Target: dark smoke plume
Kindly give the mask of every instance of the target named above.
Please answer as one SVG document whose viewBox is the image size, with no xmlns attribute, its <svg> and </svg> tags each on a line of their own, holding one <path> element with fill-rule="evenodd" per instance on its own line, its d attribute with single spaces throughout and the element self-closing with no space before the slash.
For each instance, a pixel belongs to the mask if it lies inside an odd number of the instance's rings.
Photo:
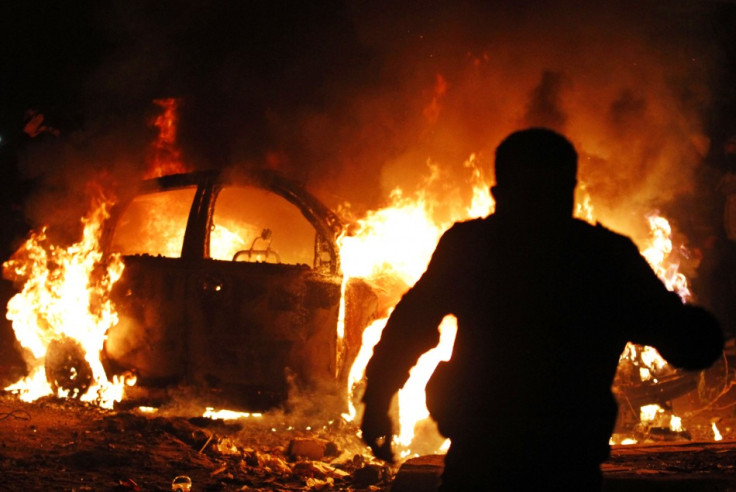
<svg viewBox="0 0 736 492">
<path fill-rule="evenodd" d="M 548 71 L 545 71 L 538 86 L 533 90 L 524 119 L 525 124 L 529 126 L 540 126 L 562 131 L 564 127 L 567 117 L 560 106 L 562 101 L 560 99 L 564 84 L 564 79 L 561 74 Z"/>
<path fill-rule="evenodd" d="M 41 110 L 61 133 L 58 138 L 28 139 L 19 157 L 20 175 L 34 183 L 30 211 L 34 223 L 50 220 L 62 201 L 79 197 L 81 182 L 102 172 L 124 189 L 142 172 L 146 147 L 156 133 L 147 123 L 155 113 L 154 99 L 170 97 L 181 99 L 180 146 L 192 167 L 270 167 L 307 184 L 333 206 L 349 200 L 358 211 L 382 205 L 391 189 L 399 186 L 410 193 L 427 176 L 430 163 L 441 176 L 432 191 L 441 199 L 466 193 L 467 171 L 462 164 L 474 153 L 489 175 L 494 146 L 509 132 L 527 125 L 547 125 L 568 134 L 581 152 L 581 176 L 603 218 L 622 225 L 633 211 L 659 206 L 691 191 L 693 175 L 708 148 L 713 90 L 720 87 L 724 29 L 716 29 L 730 5 L 703 1 L 593 3 L 577 1 L 533 2 L 363 2 L 359 1 L 293 2 L 208 2 L 188 1 L 83 3 L 66 11 L 27 6 L 12 35 L 25 50 L 12 59 L 23 67 L 12 77 L 24 97 L 14 105 Z M 54 73 L 27 61 L 38 54 Z M 73 61 L 69 66 L 57 60 L 62 54 Z"/>
</svg>

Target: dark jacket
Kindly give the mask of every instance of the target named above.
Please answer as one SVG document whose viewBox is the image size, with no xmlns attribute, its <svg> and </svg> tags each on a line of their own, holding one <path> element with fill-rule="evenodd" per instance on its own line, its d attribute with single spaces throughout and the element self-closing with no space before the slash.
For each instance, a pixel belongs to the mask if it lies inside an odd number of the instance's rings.
<svg viewBox="0 0 736 492">
<path fill-rule="evenodd" d="M 428 405 L 442 432 L 456 443 L 481 443 L 488 462 L 511 461 L 542 455 L 552 442 L 574 441 L 575 450 L 587 461 L 598 463 L 608 457 L 608 442 L 616 417 L 616 404 L 610 389 L 622 350 L 628 341 L 653 346 L 674 366 L 690 369 L 707 368 L 722 352 L 722 337 L 717 324 L 705 310 L 683 305 L 678 296 L 666 290 L 629 238 L 575 219 L 541 230 L 502 216 L 457 223 L 443 235 L 424 275 L 402 298 L 389 320 L 366 371 L 367 385 L 364 401 L 376 408 L 387 408 L 390 397 L 403 385 L 419 355 L 438 344 L 437 326 L 445 315 L 452 314 L 458 318 L 458 331 L 451 361 L 443 366 L 428 384 Z"/>
</svg>

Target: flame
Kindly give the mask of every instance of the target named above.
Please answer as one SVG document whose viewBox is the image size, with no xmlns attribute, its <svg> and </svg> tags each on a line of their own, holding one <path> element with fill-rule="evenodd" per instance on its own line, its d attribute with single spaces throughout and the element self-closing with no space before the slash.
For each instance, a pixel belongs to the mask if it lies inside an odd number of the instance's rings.
<svg viewBox="0 0 736 492">
<path fill-rule="evenodd" d="M 217 259 L 231 259 L 235 252 L 246 249 L 249 245 L 246 244 L 243 231 L 236 231 L 234 227 L 230 228 L 219 224 L 211 231 L 210 242 L 210 257 Z M 256 235 L 253 231 L 249 231 L 249 237 Z"/>
<path fill-rule="evenodd" d="M 575 203 L 574 216 L 579 219 L 586 221 L 590 224 L 596 223 L 593 204 L 585 183 L 579 182 L 576 192 L 576 199 Z"/>
<path fill-rule="evenodd" d="M 99 242 L 104 221 L 108 218 L 112 201 L 101 198 L 95 202 L 90 213 L 82 219 L 83 227 L 82 239 L 66 248 L 53 244 L 48 237 L 46 227 L 32 233 L 11 259 L 3 264 L 3 276 L 23 285 L 22 290 L 9 300 L 6 317 L 11 320 L 16 339 L 27 351 L 28 376 L 5 388 L 27 401 L 53 394 L 59 397 L 78 397 L 83 401 L 92 401 L 105 408 L 111 408 L 124 397 L 125 386 L 135 384 L 135 377 L 115 375 L 109 380 L 100 358 L 108 329 L 117 323 L 118 316 L 108 294 L 122 274 L 124 267 L 120 254 L 104 256 Z M 178 99 L 155 99 L 155 104 L 165 110 L 152 123 L 158 130 L 158 137 L 153 145 L 146 179 L 185 170 L 176 141 Z M 61 360 L 70 359 L 70 367 L 62 366 L 64 383 L 54 379 L 54 368 L 49 369 L 54 350 L 62 351 Z"/>
<path fill-rule="evenodd" d="M 495 202 L 490 193 L 488 186 L 486 185 L 482 170 L 478 162 L 477 155 L 473 153 L 464 163 L 464 167 L 471 170 L 472 197 L 470 205 L 466 210 L 467 218 L 481 218 L 493 213 L 495 206 Z"/>
<path fill-rule="evenodd" d="M 404 197 L 402 189 L 396 188 L 390 194 L 392 205 L 377 211 L 372 211 L 359 221 L 357 229 L 350 236 L 343 236 L 340 240 L 340 256 L 343 273 L 345 277 L 377 278 L 385 276 L 394 276 L 408 285 L 413 285 L 425 270 L 432 253 L 444 229 L 443 225 L 435 224 L 432 218 L 431 204 L 426 200 L 426 195 L 422 192 L 414 199 Z"/>
<path fill-rule="evenodd" d="M 663 373 L 669 368 L 669 364 L 658 352 L 655 348 L 648 346 L 642 346 L 631 343 L 628 343 L 621 355 L 620 362 L 626 361 L 630 362 L 639 369 L 639 380 L 643 382 L 650 381 L 657 383 L 657 375 Z"/>
<path fill-rule="evenodd" d="M 375 321 L 366 327 L 363 332 L 361 346 L 358 354 L 351 367 L 348 379 L 348 395 L 352 397 L 353 388 L 363 379 L 367 365 L 373 354 L 373 349 L 380 339 L 383 330 L 388 318 L 382 318 Z M 348 405 L 348 413 L 342 415 L 346 421 L 353 421 L 357 412 L 352 398 L 349 398 Z"/>
<path fill-rule="evenodd" d="M 119 256 L 104 259 L 99 243 L 101 229 L 111 203 L 101 200 L 82 221 L 84 226 L 82 239 L 65 249 L 51 243 L 44 228 L 30 234 L 29 238 L 4 266 L 4 277 L 23 283 L 23 289 L 8 302 L 7 317 L 12 323 L 17 340 L 30 353 L 29 376 L 5 389 L 20 394 L 21 400 L 30 401 L 53 393 L 52 387 L 46 376 L 44 366 L 50 343 L 69 339 L 80 347 L 91 372 L 91 383 L 84 395 L 70 395 L 60 386 L 56 392 L 57 396 L 79 396 L 84 401 L 93 401 L 106 408 L 111 408 L 114 402 L 122 400 L 125 385 L 135 383 L 130 379 L 118 376 L 109 381 L 100 359 L 107 330 L 118 321 L 117 314 L 109 297 L 110 289 L 121 276 L 124 266 Z M 70 379 L 78 377 L 82 367 L 76 366 L 71 369 Z"/>
<path fill-rule="evenodd" d="M 470 171 L 471 197 L 468 205 L 441 203 L 443 211 L 458 210 L 456 214 L 443 221 L 436 218 L 435 208 L 440 202 L 430 199 L 427 190 L 438 178 L 438 169 L 430 165 L 431 176 L 413 197 L 408 197 L 398 187 L 390 193 L 391 204 L 384 208 L 369 212 L 359 220 L 350 234 L 345 234 L 339 239 L 341 264 L 345 284 L 350 277 L 361 277 L 376 286 L 376 291 L 395 301 L 410 286 L 414 284 L 425 270 L 442 233 L 455 221 L 485 216 L 494 210 L 494 202 L 479 166 L 477 157 L 474 153 L 463 164 Z M 429 417 L 424 396 L 425 386 L 439 362 L 450 358 L 457 328 L 454 317 L 446 317 L 440 327 L 440 340 L 437 347 L 423 355 L 412 370 L 406 384 L 399 392 L 398 434 L 394 442 L 403 458 L 413 453 L 416 424 Z M 366 367 L 388 318 L 388 315 L 375 321 L 364 330 L 361 348 L 351 368 L 348 380 L 349 410 L 343 417 L 350 422 L 356 414 L 353 391 L 363 378 Z M 392 292 L 386 288 L 386 277 L 398 280 L 402 287 L 401 292 Z M 440 444 L 434 452 L 446 450 L 449 443 L 437 438 Z"/>
<path fill-rule="evenodd" d="M 640 421 L 645 422 L 652 422 L 656 420 L 658 415 L 665 411 L 657 404 L 651 404 L 640 407 Z"/>
<path fill-rule="evenodd" d="M 493 212 L 494 202 L 478 165 L 477 156 L 473 153 L 464 164 L 471 173 L 472 198 L 467 206 L 459 207 L 455 204 L 432 199 L 427 191 L 439 170 L 430 166 L 433 175 L 413 197 L 407 197 L 400 188 L 393 190 L 390 196 L 391 202 L 387 207 L 366 213 L 352 232 L 340 238 L 341 263 L 346 282 L 350 277 L 361 277 L 376 285 L 380 293 L 385 287 L 385 277 L 398 278 L 408 289 L 424 271 L 442 233 L 452 222 L 485 216 Z M 441 340 L 437 348 L 425 355 L 411 371 L 409 380 L 399 393 L 398 434 L 393 441 L 402 458 L 408 456 L 416 445 L 414 430 L 417 423 L 428 417 L 424 396 L 424 389 L 439 360 L 448 360 L 451 354 L 455 331 L 443 323 Z M 668 221 L 660 215 L 653 213 L 645 216 L 651 234 L 640 250 L 667 288 L 676 292 L 686 301 L 690 294 L 685 276 L 678 271 L 679 263 L 673 256 L 672 230 Z M 349 410 L 343 417 L 348 420 L 354 419 L 356 414 L 353 393 L 364 375 L 365 369 L 387 320 L 383 318 L 375 321 L 364 331 L 362 347 L 350 371 L 348 384 Z M 628 344 L 620 360 L 637 360 L 641 381 L 656 380 L 656 375 L 669 367 L 667 363 L 654 348 Z M 576 195 L 575 216 L 590 223 L 597 222 L 592 199 L 584 183 L 579 184 Z M 450 223 L 435 220 L 434 206 L 442 204 L 443 210 L 461 210 L 450 218 Z M 642 408 L 641 421 L 646 421 L 652 411 L 656 416 L 665 411 L 658 407 Z M 671 428 L 682 429 L 681 421 L 678 416 L 668 415 Z M 447 448 L 448 442 L 443 442 L 436 452 Z M 626 438 L 621 443 L 626 445 L 634 440 Z"/>
<path fill-rule="evenodd" d="M 214 407 L 206 407 L 203 417 L 215 420 L 235 420 L 247 418 L 259 418 L 264 415 L 260 413 L 243 412 L 225 409 L 215 410 Z"/>
<path fill-rule="evenodd" d="M 440 361 L 450 361 L 457 331 L 457 319 L 453 316 L 446 316 L 439 325 L 440 339 L 437 346 L 421 356 L 414 367 L 410 371 L 410 376 L 405 385 L 398 392 L 399 410 L 399 419 L 400 431 L 394 441 L 405 448 L 403 457 L 409 454 L 411 445 L 414 438 L 414 425 L 419 421 L 429 418 L 429 412 L 426 405 L 425 388 L 430 378 Z"/>
<path fill-rule="evenodd" d="M 649 239 L 640 247 L 642 256 L 646 259 L 656 274 L 669 290 L 677 293 L 685 303 L 691 296 L 686 277 L 679 270 L 679 262 L 672 258 L 674 250 L 672 236 L 672 229 L 667 219 L 654 212 L 645 216 L 649 229 Z M 655 348 L 628 343 L 621 355 L 619 364 L 631 364 L 638 369 L 638 375 L 641 382 L 657 383 L 659 375 L 671 375 L 674 371 Z M 669 429 L 677 433 L 683 430 L 681 419 L 655 404 L 640 407 L 640 423 L 650 423 L 656 420 L 661 421 L 668 416 L 670 420 Z"/>
<path fill-rule="evenodd" d="M 183 163 L 180 150 L 177 145 L 177 132 L 179 99 L 173 98 L 155 99 L 153 103 L 162 108 L 163 112 L 154 119 L 151 125 L 158 130 L 158 135 L 151 148 L 147 171 L 144 176 L 145 179 L 155 178 L 171 174 L 182 173 L 190 170 Z"/>
<path fill-rule="evenodd" d="M 167 257 L 177 257 L 181 254 L 181 250 L 186 227 L 186 220 L 194 193 L 194 189 L 183 189 L 167 192 L 160 192 L 140 195 L 134 199 L 121 216 L 116 227 L 111 249 L 124 255 L 132 255 L 145 253 Z"/>
<path fill-rule="evenodd" d="M 716 424 L 716 422 L 712 422 L 711 428 L 712 428 L 713 433 L 714 437 L 714 441 L 721 441 L 723 438 Z"/>
<path fill-rule="evenodd" d="M 44 373 L 43 363 L 50 343 L 61 338 L 71 338 L 82 347 L 95 381 L 81 398 L 96 400 L 105 407 L 122 398 L 127 379 L 116 377 L 109 381 L 99 359 L 107 329 L 118 320 L 107 293 L 122 273 L 123 265 L 119 257 L 112 256 L 105 264 L 103 274 L 95 273 L 103 262 L 98 242 L 102 222 L 107 216 L 107 204 L 103 203 L 83 220 L 85 227 L 82 241 L 66 249 L 50 245 L 44 229 L 33 234 L 11 261 L 4 265 L 13 278 L 25 280 L 23 291 L 12 299 L 8 306 L 8 318 L 12 320 L 18 341 L 33 354 L 34 360 L 28 378 L 6 389 L 19 392 L 24 399 L 31 400 L 53 392 Z M 349 233 L 339 239 L 343 283 L 343 301 L 340 308 L 338 336 L 344 337 L 344 292 L 350 278 L 363 278 L 376 287 L 378 292 L 394 302 L 424 271 L 442 233 L 454 222 L 489 215 L 495 206 L 475 153 L 464 162 L 472 192 L 467 204 L 457 197 L 434 199 L 427 190 L 440 179 L 440 167 L 429 163 L 431 177 L 410 197 L 399 187 L 390 192 L 390 205 L 366 214 Z M 457 325 L 448 317 L 439 328 L 441 337 L 437 347 L 421 357 L 399 395 L 399 431 L 395 442 L 404 457 L 412 452 L 415 425 L 428 416 L 423 392 L 428 380 L 440 360 L 450 360 Z M 147 178 L 187 171 L 176 143 L 178 99 L 154 100 L 164 110 L 152 124 L 158 131 L 158 139 L 153 143 Z M 678 271 L 678 263 L 672 260 L 673 247 L 671 227 L 665 218 L 653 213 L 647 217 L 652 239 L 642 253 L 669 288 L 679 293 L 684 301 L 690 295 L 685 277 Z M 376 319 L 364 332 L 362 346 L 349 374 L 348 391 L 351 400 L 345 420 L 353 420 L 356 413 L 351 397 L 360 381 L 388 317 Z M 212 236 L 212 251 L 217 258 L 243 246 L 242 232 L 218 225 Z M 666 363 L 653 348 L 631 346 L 624 352 L 645 362 L 639 373 L 642 380 L 653 378 Z M 591 223 L 595 222 L 594 208 L 585 184 L 578 186 L 575 215 Z M 438 76 L 431 113 L 439 112 L 439 102 L 446 89 L 446 82 Z M 157 225 L 167 231 L 170 227 L 165 221 Z M 446 440 L 437 450 L 447 449 Z"/>
<path fill-rule="evenodd" d="M 682 298 L 683 302 L 687 301 L 691 295 L 686 277 L 678 271 L 679 267 L 679 262 L 671 260 L 671 255 L 673 251 L 672 230 L 668 220 L 656 213 L 652 213 L 647 216 L 648 223 L 650 228 L 650 245 L 642 253 L 652 267 L 655 272 L 669 290 L 677 293 Z"/>
</svg>

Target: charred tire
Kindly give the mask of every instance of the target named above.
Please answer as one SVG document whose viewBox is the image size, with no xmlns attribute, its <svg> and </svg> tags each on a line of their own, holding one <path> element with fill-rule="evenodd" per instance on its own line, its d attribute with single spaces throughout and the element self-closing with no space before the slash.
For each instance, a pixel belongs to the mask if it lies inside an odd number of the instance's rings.
<svg viewBox="0 0 736 492">
<path fill-rule="evenodd" d="M 86 393 L 93 381 L 93 375 L 91 367 L 84 357 L 84 351 L 79 343 L 69 338 L 64 338 L 50 342 L 45 359 L 45 370 L 46 378 L 56 395 L 61 390 L 67 392 L 69 397 L 78 398 Z"/>
</svg>

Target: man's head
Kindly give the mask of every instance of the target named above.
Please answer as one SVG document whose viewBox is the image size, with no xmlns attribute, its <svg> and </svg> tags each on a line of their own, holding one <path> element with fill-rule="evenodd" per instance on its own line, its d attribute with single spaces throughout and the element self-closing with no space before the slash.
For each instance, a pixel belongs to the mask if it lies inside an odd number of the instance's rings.
<svg viewBox="0 0 736 492">
<path fill-rule="evenodd" d="M 545 218 L 569 218 L 572 213 L 577 170 L 577 153 L 571 143 L 563 136 L 551 130 L 543 128 L 532 128 L 511 133 L 497 148 L 495 164 L 496 184 L 491 190 L 497 203 L 497 210 L 502 213 L 514 213 L 524 215 L 539 215 Z"/>
</svg>

